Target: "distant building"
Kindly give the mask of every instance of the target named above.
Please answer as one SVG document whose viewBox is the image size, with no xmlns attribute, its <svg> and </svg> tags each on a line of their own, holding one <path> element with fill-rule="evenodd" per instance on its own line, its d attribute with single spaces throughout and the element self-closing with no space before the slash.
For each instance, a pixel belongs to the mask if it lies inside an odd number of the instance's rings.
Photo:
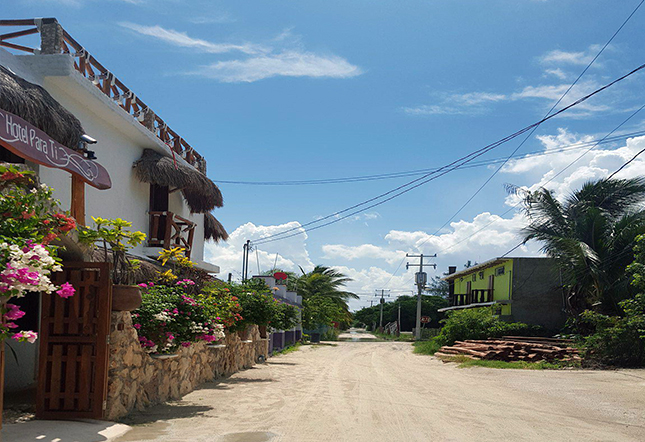
<svg viewBox="0 0 645 442">
<path fill-rule="evenodd" d="M 266 285 L 272 289 L 274 298 L 279 302 L 285 303 L 294 306 L 298 309 L 298 322 L 291 330 L 279 330 L 271 328 L 268 336 L 269 342 L 269 354 L 274 351 L 278 351 L 301 340 L 303 332 L 302 325 L 302 296 L 300 296 L 294 291 L 287 291 L 287 275 L 282 272 L 277 272 L 272 276 L 253 276 L 253 278 L 262 280 Z"/>
<path fill-rule="evenodd" d="M 563 326 L 566 319 L 561 281 L 557 265 L 552 258 L 497 258 L 457 272 L 455 267 L 450 267 L 448 276 L 442 278 L 449 283 L 449 294 L 450 306 L 439 310 L 441 312 L 471 308 L 492 308 L 492 312 L 502 320 L 543 326 L 548 330 L 557 330 Z"/>
</svg>

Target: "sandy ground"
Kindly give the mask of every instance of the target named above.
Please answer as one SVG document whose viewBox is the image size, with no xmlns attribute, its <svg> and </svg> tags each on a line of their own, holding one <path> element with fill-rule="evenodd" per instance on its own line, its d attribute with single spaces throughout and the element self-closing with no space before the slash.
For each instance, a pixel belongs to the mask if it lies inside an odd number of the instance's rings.
<svg viewBox="0 0 645 442">
<path fill-rule="evenodd" d="M 645 441 L 645 370 L 601 371 L 533 371 L 474 368 L 460 369 L 454 364 L 445 364 L 432 357 L 413 354 L 410 343 L 388 342 L 340 342 L 335 346 L 306 347 L 293 353 L 272 358 L 266 363 L 236 374 L 220 382 L 206 384 L 180 401 L 149 409 L 125 421 L 137 426 L 119 441 L 196 441 L 244 442 L 399 441 Z"/>
</svg>

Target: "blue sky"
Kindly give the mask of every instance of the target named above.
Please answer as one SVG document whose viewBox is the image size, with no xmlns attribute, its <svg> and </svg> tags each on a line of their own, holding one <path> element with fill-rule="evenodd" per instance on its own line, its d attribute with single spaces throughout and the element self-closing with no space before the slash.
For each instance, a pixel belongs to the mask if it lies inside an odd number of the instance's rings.
<svg viewBox="0 0 645 442">
<path fill-rule="evenodd" d="M 159 0 L 26 0 L 3 5 L 3 18 L 56 17 L 73 36 L 208 159 L 210 177 L 215 180 L 250 181 L 308 180 L 388 173 L 438 167 L 541 119 L 640 1 L 563 0 L 325 1 L 238 2 Z M 278 264 L 289 269 L 316 264 L 335 265 L 357 280 L 350 288 L 365 295 L 361 305 L 366 305 L 374 289 L 388 288 L 397 293 L 415 288 L 404 266 L 394 273 L 407 252 L 438 253 L 439 273 L 469 260 L 481 262 L 499 256 L 519 242 L 517 232 L 525 221 L 514 209 L 500 217 L 514 203 L 504 189 L 505 182 L 536 189 L 585 150 L 577 148 L 558 153 L 559 147 L 602 137 L 645 102 L 643 75 L 637 75 L 540 127 L 517 154 L 550 150 L 552 154 L 513 161 L 445 228 L 433 235 L 495 170 L 485 166 L 456 171 L 367 212 L 307 234 L 258 246 L 261 269 L 269 268 L 279 252 Z M 232 235 L 228 244 L 208 247 L 208 258 L 228 272 L 240 269 L 242 242 L 310 222 L 406 183 L 406 179 L 397 179 L 328 185 L 264 186 L 221 184 L 226 206 L 214 212 Z M 643 63 L 645 7 L 637 13 L 564 100 L 565 105 Z M 600 145 L 547 185 L 561 196 L 587 180 L 607 175 L 645 146 L 645 140 L 637 137 Z M 618 133 L 643 131 L 645 112 L 631 119 Z M 519 145 L 521 138 L 493 150 L 485 159 L 504 157 Z M 645 165 L 638 159 L 621 176 L 643 175 Z M 538 244 L 518 249 L 514 254 L 537 254 Z"/>
</svg>

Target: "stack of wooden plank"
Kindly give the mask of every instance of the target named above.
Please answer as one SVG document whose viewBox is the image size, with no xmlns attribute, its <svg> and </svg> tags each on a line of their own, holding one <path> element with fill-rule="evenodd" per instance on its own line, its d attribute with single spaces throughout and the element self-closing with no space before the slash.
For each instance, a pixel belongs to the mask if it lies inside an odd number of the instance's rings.
<svg viewBox="0 0 645 442">
<path fill-rule="evenodd" d="M 473 340 L 457 341 L 451 346 L 443 346 L 435 355 L 440 358 L 448 358 L 460 355 L 475 359 L 509 361 L 524 361 L 531 362 L 560 360 L 567 361 L 580 360 L 577 349 L 572 347 L 573 343 L 571 340 L 535 337 L 519 337 L 505 336 L 500 338 L 481 340 Z"/>
</svg>

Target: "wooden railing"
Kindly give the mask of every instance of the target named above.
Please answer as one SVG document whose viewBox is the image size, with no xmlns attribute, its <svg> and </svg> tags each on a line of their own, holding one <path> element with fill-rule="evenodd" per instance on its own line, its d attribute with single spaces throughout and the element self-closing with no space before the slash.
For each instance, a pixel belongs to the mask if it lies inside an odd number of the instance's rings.
<svg viewBox="0 0 645 442">
<path fill-rule="evenodd" d="M 148 247 L 161 247 L 168 249 L 176 247 L 180 247 L 184 248 L 186 257 L 190 258 L 196 224 L 169 211 L 154 211 L 150 212 L 150 233 L 148 243 Z"/>
<path fill-rule="evenodd" d="M 68 33 L 61 26 L 55 19 L 25 19 L 21 20 L 0 20 L 0 26 L 13 26 L 28 27 L 26 29 L 0 35 L 0 46 L 34 54 L 70 54 L 74 59 L 74 67 L 83 76 L 92 83 L 119 106 L 151 131 L 175 153 L 201 172 L 206 173 L 206 163 L 203 157 L 198 153 L 180 136 L 174 131 L 139 98 L 114 75 L 99 62 Z M 13 39 L 30 35 L 40 33 L 41 41 L 41 48 L 37 49 L 8 41 Z"/>
<path fill-rule="evenodd" d="M 460 306 L 474 304 L 478 303 L 493 302 L 493 289 L 473 289 L 471 293 L 461 294 L 455 294 L 450 297 L 450 306 Z"/>
</svg>

